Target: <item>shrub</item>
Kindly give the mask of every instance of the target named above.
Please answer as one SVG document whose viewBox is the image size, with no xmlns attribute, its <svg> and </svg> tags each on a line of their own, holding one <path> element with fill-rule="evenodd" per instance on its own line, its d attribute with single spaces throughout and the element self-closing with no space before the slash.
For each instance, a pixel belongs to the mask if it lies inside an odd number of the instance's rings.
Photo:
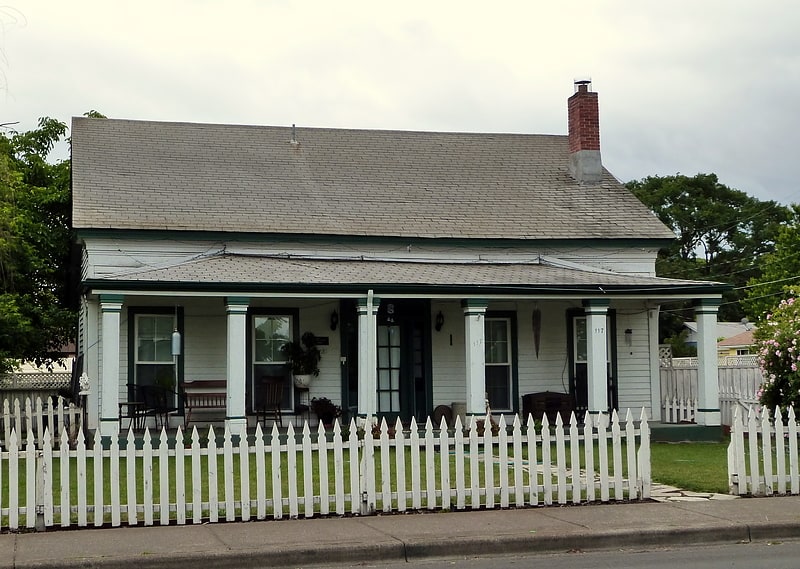
<svg viewBox="0 0 800 569">
<path fill-rule="evenodd" d="M 800 337 L 800 301 L 793 290 L 789 298 L 781 301 L 772 314 L 768 314 L 765 321 L 758 329 L 755 334 L 757 342 L 759 361 L 764 380 L 759 396 L 760 403 L 771 411 L 778 407 L 785 409 L 792 405 L 800 410 L 800 347 L 797 342 Z"/>
</svg>

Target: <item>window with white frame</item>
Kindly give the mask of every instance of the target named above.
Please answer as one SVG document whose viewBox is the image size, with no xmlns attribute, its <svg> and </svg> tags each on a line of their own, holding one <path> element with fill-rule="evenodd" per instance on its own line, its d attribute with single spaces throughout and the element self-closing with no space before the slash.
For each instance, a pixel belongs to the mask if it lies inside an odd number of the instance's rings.
<svg viewBox="0 0 800 569">
<path fill-rule="evenodd" d="M 492 412 L 507 411 L 512 411 L 512 353 L 511 330 L 511 319 L 487 317 L 485 321 L 485 371 L 487 396 Z"/>
</svg>

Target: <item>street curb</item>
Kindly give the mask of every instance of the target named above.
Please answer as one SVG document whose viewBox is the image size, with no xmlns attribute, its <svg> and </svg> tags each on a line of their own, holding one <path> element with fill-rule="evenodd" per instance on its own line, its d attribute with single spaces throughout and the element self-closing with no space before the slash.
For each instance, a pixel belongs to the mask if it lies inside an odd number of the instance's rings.
<svg viewBox="0 0 800 569">
<path fill-rule="evenodd" d="M 440 557 L 468 557 L 472 556 L 584 550 L 605 550 L 636 546 L 667 545 L 680 545 L 706 543 L 736 543 L 750 540 L 750 532 L 748 527 L 744 525 L 693 529 L 682 529 L 635 531 L 625 530 L 562 536 L 523 536 L 519 535 L 496 537 L 417 541 L 406 543 L 405 547 L 407 560 L 413 560 Z M 795 535 L 800 535 L 800 528 L 794 525 Z"/>
</svg>

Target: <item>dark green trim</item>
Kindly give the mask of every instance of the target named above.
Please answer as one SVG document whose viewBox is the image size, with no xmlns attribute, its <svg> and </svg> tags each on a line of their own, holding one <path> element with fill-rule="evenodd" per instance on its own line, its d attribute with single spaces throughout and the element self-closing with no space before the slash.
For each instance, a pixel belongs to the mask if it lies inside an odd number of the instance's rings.
<svg viewBox="0 0 800 569">
<path fill-rule="evenodd" d="M 519 403 L 519 360 L 518 323 L 516 311 L 487 311 L 484 318 L 484 323 L 491 318 L 510 319 L 511 335 L 511 347 L 512 351 L 511 368 L 512 375 L 511 380 L 511 392 L 510 396 L 511 402 L 511 412 L 516 413 L 520 412 Z"/>
<path fill-rule="evenodd" d="M 270 243 L 292 241 L 303 243 L 331 243 L 367 245 L 372 244 L 399 244 L 404 247 L 417 245 L 426 246 L 432 244 L 466 248 L 522 246 L 527 247 L 557 247 L 565 245 L 576 245 L 596 244 L 636 248 L 649 247 L 659 249 L 670 245 L 674 240 L 667 238 L 607 238 L 545 239 L 495 238 L 420 237 L 416 236 L 371 236 L 344 234 L 260 233 L 209 231 L 79 228 L 75 230 L 77 240 L 90 238 L 129 239 L 203 241 L 244 241 Z"/>
<path fill-rule="evenodd" d="M 101 303 L 124 303 L 124 299 L 125 299 L 124 295 L 118 294 L 101 294 L 99 299 Z"/>
<path fill-rule="evenodd" d="M 373 289 L 378 297 L 390 297 L 400 294 L 415 294 L 492 295 L 513 296 L 523 294 L 535 294 L 545 296 L 585 296 L 605 293 L 612 296 L 616 293 L 645 298 L 656 296 L 682 296 L 716 294 L 731 289 L 731 285 L 712 283 L 705 285 L 679 285 L 668 287 L 661 285 L 602 285 L 602 292 L 598 286 L 574 285 L 428 285 L 397 283 L 356 283 L 344 284 L 290 283 L 268 284 L 255 282 L 251 283 L 137 281 L 86 279 L 82 284 L 84 291 L 101 294 L 103 290 L 128 290 L 146 292 L 167 290 L 180 292 L 261 293 L 286 293 L 363 294 L 365 289 Z"/>
<path fill-rule="evenodd" d="M 472 309 L 484 309 L 484 310 L 488 307 L 489 301 L 485 299 L 475 299 L 465 299 L 461 301 L 461 306 L 465 309 L 465 313 L 466 312 Z"/>
<path fill-rule="evenodd" d="M 697 412 L 721 412 L 721 409 L 717 408 L 716 409 L 712 408 L 699 408 L 698 407 Z"/>
<path fill-rule="evenodd" d="M 234 420 L 241 419 L 246 420 L 247 418 L 247 416 L 226 416 L 225 419 L 228 420 Z"/>
<path fill-rule="evenodd" d="M 585 308 L 590 308 L 595 307 L 604 308 L 602 307 L 608 308 L 610 305 L 610 299 L 605 298 L 601 299 L 586 299 L 582 301 L 582 306 Z"/>
<path fill-rule="evenodd" d="M 251 299 L 248 297 L 230 296 L 225 298 L 226 305 L 231 306 L 249 306 Z"/>
<path fill-rule="evenodd" d="M 102 418 L 101 416 L 100 421 L 101 422 L 107 423 L 114 422 L 120 422 L 119 417 L 111 418 Z"/>
<path fill-rule="evenodd" d="M 722 303 L 722 298 L 704 298 L 693 301 L 693 307 L 698 308 L 718 308 Z"/>
</svg>

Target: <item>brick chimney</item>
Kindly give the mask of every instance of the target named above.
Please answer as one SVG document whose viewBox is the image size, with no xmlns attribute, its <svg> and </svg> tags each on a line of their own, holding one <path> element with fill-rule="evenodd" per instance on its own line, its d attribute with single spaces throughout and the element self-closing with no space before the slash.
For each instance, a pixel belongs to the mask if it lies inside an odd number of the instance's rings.
<svg viewBox="0 0 800 569">
<path fill-rule="evenodd" d="M 599 182 L 602 177 L 602 168 L 600 150 L 598 94 L 590 91 L 591 85 L 591 80 L 575 80 L 576 91 L 568 100 L 568 133 L 570 160 L 569 165 L 570 173 L 577 181 L 591 183 Z"/>
</svg>

